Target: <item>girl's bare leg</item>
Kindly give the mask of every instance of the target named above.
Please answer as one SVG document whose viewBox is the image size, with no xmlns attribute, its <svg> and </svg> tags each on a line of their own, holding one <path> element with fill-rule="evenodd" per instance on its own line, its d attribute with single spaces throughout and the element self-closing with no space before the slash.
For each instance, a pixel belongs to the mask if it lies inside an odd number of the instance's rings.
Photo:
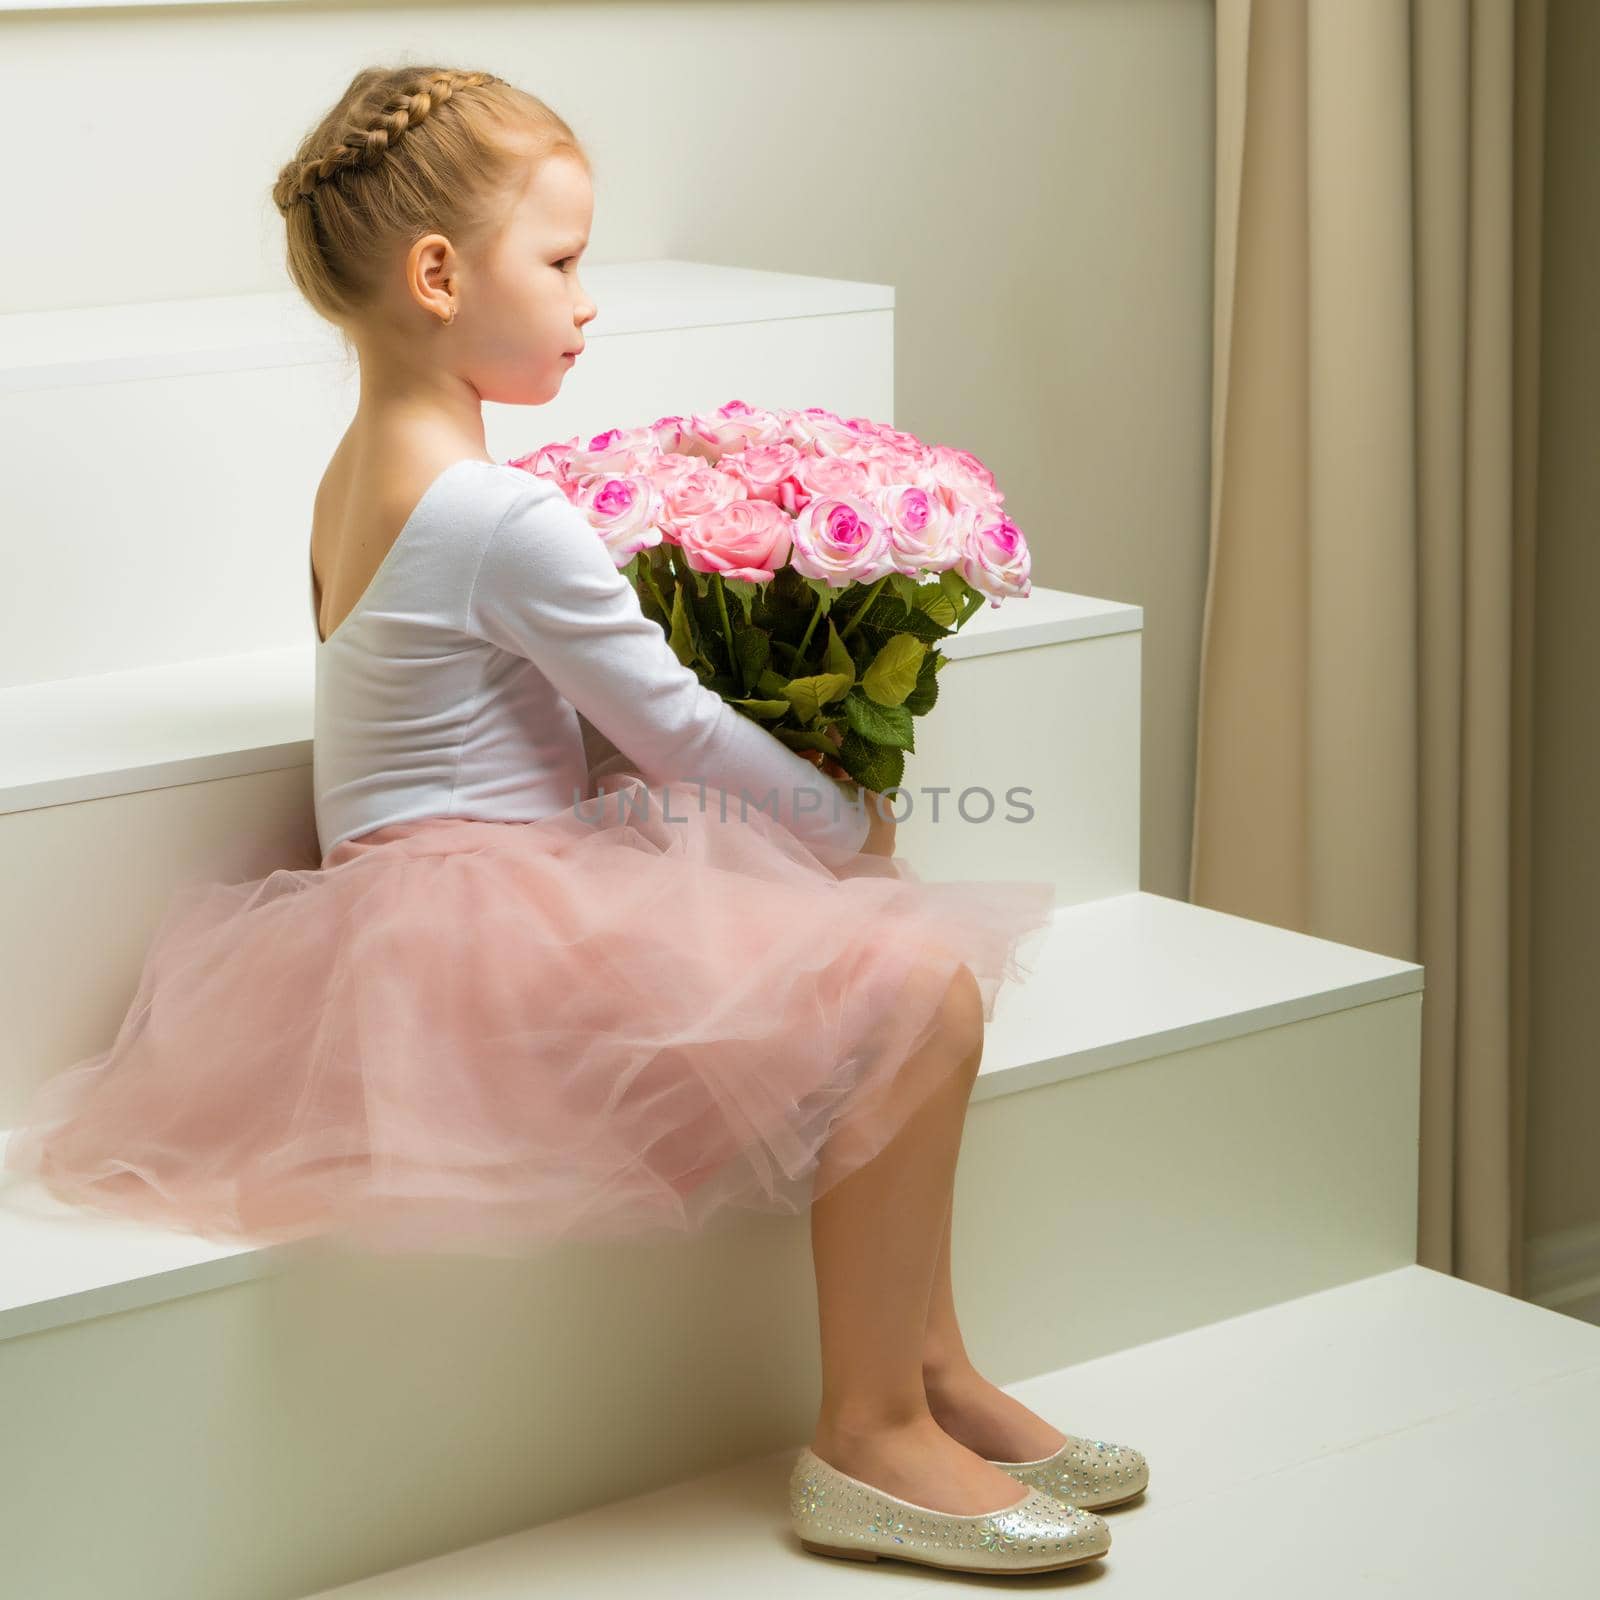
<svg viewBox="0 0 1600 1600">
<path fill-rule="evenodd" d="M 817 1286 L 823 1378 L 822 1404 L 811 1449 L 839 1470 L 913 1503 L 954 1514 L 973 1515 L 1015 1505 L 1024 1497 L 1024 1486 L 944 1431 L 928 1407 L 921 1364 L 933 1276 L 969 1098 L 981 1057 L 983 1020 L 977 983 L 963 966 L 941 1000 L 938 1027 L 929 1043 L 905 1063 L 897 1083 L 934 1081 L 925 1099 L 874 1157 L 828 1188 L 811 1207 L 811 1229 Z"/>
<path fill-rule="evenodd" d="M 946 1207 L 940 1248 L 935 1267 L 922 1355 L 923 1379 L 930 1411 L 942 1429 L 968 1448 L 990 1460 L 1020 1461 L 1037 1460 L 1054 1453 L 1067 1437 L 1019 1401 L 983 1377 L 973 1365 L 966 1350 L 956 1314 L 951 1271 L 953 1188 Z"/>
</svg>

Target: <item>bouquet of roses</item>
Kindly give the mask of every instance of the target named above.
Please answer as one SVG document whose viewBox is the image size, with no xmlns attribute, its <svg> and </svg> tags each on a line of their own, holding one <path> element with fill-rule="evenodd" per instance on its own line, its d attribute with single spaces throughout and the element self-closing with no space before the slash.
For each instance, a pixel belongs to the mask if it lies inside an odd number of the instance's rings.
<svg viewBox="0 0 1600 1600">
<path fill-rule="evenodd" d="M 936 676 L 948 660 L 937 647 L 983 605 L 1030 593 L 1030 558 L 1022 533 L 1005 513 L 991 474 L 976 457 L 864 418 L 842 419 L 826 409 L 762 410 L 732 400 L 711 414 L 665 417 L 650 425 L 547 446 L 507 463 L 554 481 L 586 516 L 681 660 L 726 701 L 831 775 L 881 793 L 902 784 L 905 755 L 915 751 L 913 720 L 928 713 L 937 700 Z"/>
</svg>

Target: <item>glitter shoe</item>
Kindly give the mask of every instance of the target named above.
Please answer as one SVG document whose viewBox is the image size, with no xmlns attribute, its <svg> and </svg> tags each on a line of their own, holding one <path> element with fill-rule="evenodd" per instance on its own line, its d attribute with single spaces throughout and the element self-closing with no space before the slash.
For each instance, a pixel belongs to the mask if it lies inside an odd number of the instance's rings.
<svg viewBox="0 0 1600 1600">
<path fill-rule="evenodd" d="M 1148 1484 L 1149 1471 L 1146 1459 L 1136 1448 L 1068 1435 L 1063 1445 L 1048 1457 L 1029 1462 L 990 1461 L 1014 1477 L 1070 1507 L 1101 1509 L 1122 1504 L 1142 1493 Z"/>
<path fill-rule="evenodd" d="M 945 1513 L 900 1499 L 835 1469 L 804 1446 L 789 1478 L 792 1523 L 806 1551 L 868 1562 L 886 1557 L 954 1571 L 1031 1573 L 1057 1570 L 1105 1556 L 1110 1544 L 1109 1524 L 1095 1514 L 1064 1505 L 1032 1487 L 1013 1505 L 973 1516 Z"/>
</svg>

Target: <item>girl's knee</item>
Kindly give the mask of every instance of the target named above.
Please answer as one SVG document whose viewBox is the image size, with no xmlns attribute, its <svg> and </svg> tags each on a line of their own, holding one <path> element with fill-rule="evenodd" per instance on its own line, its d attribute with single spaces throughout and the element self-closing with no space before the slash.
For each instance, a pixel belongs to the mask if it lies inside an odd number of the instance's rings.
<svg viewBox="0 0 1600 1600">
<path fill-rule="evenodd" d="M 938 1006 L 937 1027 L 956 1059 L 954 1070 L 975 1079 L 978 1071 L 984 1028 L 984 1019 L 982 995 L 975 975 L 967 965 L 961 963 L 948 979 Z"/>
<path fill-rule="evenodd" d="M 938 1081 L 965 1077 L 970 1084 L 977 1078 L 984 1026 L 982 996 L 975 976 L 969 967 L 959 962 L 952 971 L 949 951 L 930 946 L 918 961 L 914 978 L 900 1003 L 932 1007 L 932 1014 L 908 1065 Z"/>
</svg>

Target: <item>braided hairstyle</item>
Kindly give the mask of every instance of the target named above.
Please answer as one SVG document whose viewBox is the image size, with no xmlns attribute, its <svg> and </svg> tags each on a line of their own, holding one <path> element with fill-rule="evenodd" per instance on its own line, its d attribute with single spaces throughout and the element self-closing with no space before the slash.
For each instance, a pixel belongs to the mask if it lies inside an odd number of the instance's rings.
<svg viewBox="0 0 1600 1600">
<path fill-rule="evenodd" d="M 429 232 L 441 232 L 459 246 L 490 228 L 533 167 L 554 154 L 571 155 L 592 171 L 589 156 L 567 123 L 542 100 L 490 73 L 429 65 L 362 69 L 280 171 L 271 198 L 287 224 L 287 271 L 314 310 L 342 327 L 371 301 L 382 269 L 398 250 Z"/>
</svg>

